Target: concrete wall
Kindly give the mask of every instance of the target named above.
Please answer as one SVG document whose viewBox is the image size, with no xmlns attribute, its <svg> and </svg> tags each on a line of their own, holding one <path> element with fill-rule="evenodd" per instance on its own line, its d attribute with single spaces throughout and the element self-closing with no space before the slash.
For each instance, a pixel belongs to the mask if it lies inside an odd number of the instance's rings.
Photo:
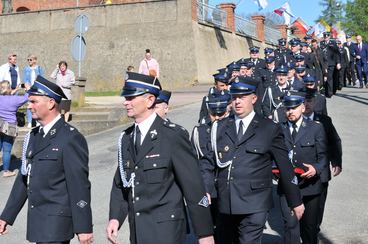
<svg viewBox="0 0 368 244">
<path fill-rule="evenodd" d="M 219 68 L 223 67 L 231 61 L 248 56 L 248 47 L 255 45 L 260 46 L 264 45 L 256 40 L 237 35 L 233 33 L 200 24 L 192 20 L 192 10 L 191 1 L 185 0 L 162 0 L 153 2 L 91 7 L 80 9 L 70 9 L 20 13 L 0 16 L 0 63 L 5 63 L 8 52 L 14 52 L 18 54 L 18 63 L 21 69 L 26 65 L 26 58 L 28 54 L 32 53 L 38 56 L 39 64 L 46 69 L 46 77 L 50 74 L 60 60 L 65 60 L 69 63 L 69 67 L 77 74 L 77 63 L 71 57 L 70 45 L 71 41 L 76 34 L 74 30 L 74 21 L 79 14 L 84 14 L 89 17 L 90 27 L 85 36 L 87 47 L 87 53 L 86 58 L 82 65 L 82 76 L 87 77 L 86 91 L 103 91 L 120 90 L 127 65 L 133 65 L 138 70 L 139 63 L 144 56 L 144 49 L 150 48 L 154 57 L 159 61 L 161 69 L 160 74 L 160 80 L 166 90 L 199 82 L 204 83 L 212 83 L 212 74 Z"/>
<path fill-rule="evenodd" d="M 82 67 L 82 76 L 88 77 L 87 86 L 88 91 L 116 90 L 121 88 L 122 77 L 128 65 L 133 65 L 138 69 L 139 62 L 144 56 L 144 49 L 151 48 L 153 56 L 159 60 L 162 70 L 160 79 L 168 89 L 174 84 L 187 82 L 194 79 L 195 68 L 194 44 L 192 37 L 191 2 L 184 0 L 172 0 L 146 3 L 104 6 L 81 9 L 33 12 L 10 15 L 0 16 L 0 56 L 5 64 L 7 54 L 12 51 L 17 52 L 20 68 L 24 67 L 26 58 L 29 53 L 33 53 L 39 57 L 39 64 L 46 68 L 46 74 L 50 74 L 60 60 L 68 60 L 70 68 L 77 73 L 77 63 L 71 58 L 70 45 L 72 38 L 76 35 L 74 31 L 74 20 L 80 14 L 86 14 L 90 21 L 90 27 L 85 36 L 87 44 L 87 55 Z"/>
</svg>

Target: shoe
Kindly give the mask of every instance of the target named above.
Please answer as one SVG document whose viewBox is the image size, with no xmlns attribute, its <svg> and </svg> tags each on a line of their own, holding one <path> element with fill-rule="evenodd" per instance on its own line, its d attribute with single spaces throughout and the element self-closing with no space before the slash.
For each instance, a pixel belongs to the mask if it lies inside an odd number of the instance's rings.
<svg viewBox="0 0 368 244">
<path fill-rule="evenodd" d="M 11 177 L 17 175 L 17 172 L 7 171 L 3 173 L 3 177 Z"/>
</svg>

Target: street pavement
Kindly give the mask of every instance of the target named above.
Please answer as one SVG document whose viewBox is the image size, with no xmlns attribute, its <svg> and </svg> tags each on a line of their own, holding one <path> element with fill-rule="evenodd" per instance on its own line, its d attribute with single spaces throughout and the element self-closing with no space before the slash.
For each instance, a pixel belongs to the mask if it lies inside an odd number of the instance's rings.
<svg viewBox="0 0 368 244">
<path fill-rule="evenodd" d="M 341 93 L 328 100 L 328 111 L 341 137 L 343 145 L 343 171 L 341 175 L 333 179 L 330 184 L 325 214 L 320 236 L 321 244 L 355 244 L 368 243 L 368 212 L 366 208 L 368 201 L 367 181 L 368 167 L 366 168 L 368 135 L 367 129 L 368 115 L 368 89 L 345 88 Z M 112 178 L 117 166 L 117 141 L 120 133 L 126 126 L 110 129 L 110 130 L 87 137 L 90 153 L 90 178 L 92 185 L 92 202 L 95 243 L 107 243 L 105 236 L 105 229 L 108 219 L 108 212 L 109 196 L 112 182 Z M 202 97 L 208 89 L 203 87 L 196 89 L 174 93 L 171 105 L 177 108 L 170 112 L 169 117 L 173 122 L 180 124 L 191 131 L 197 120 Z M 263 244 L 273 244 L 282 243 L 280 237 L 282 233 L 282 222 L 277 201 L 275 201 L 275 207 L 271 212 L 269 221 L 266 226 Z M 26 232 L 26 207 L 25 206 L 7 236 L 0 236 L 0 243 L 15 244 L 29 243 L 25 240 Z M 0 193 L 0 211 L 4 207 L 15 178 L 8 179 L 0 177 L 1 188 Z M 128 226 L 125 222 L 119 233 L 119 243 L 129 243 Z M 71 243 L 78 243 L 76 237 Z M 116 97 L 116 105 L 121 103 Z"/>
</svg>

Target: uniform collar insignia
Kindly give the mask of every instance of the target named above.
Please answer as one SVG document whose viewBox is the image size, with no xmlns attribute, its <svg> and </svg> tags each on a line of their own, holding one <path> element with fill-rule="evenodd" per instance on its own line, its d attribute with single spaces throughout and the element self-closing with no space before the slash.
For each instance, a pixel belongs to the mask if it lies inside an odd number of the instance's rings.
<svg viewBox="0 0 368 244">
<path fill-rule="evenodd" d="M 55 134 L 56 133 L 56 129 L 52 129 L 50 132 L 50 134 L 51 136 Z"/>
<path fill-rule="evenodd" d="M 151 139 L 156 139 L 157 137 L 157 133 L 156 129 L 151 131 L 150 132 Z"/>
<path fill-rule="evenodd" d="M 304 120 L 302 123 L 302 127 L 306 127 L 306 124 Z"/>
</svg>

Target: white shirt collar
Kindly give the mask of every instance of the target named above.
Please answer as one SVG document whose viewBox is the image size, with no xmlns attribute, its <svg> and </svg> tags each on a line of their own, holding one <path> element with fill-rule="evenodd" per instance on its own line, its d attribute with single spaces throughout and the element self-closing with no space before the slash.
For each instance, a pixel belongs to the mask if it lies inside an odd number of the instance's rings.
<svg viewBox="0 0 368 244">
<path fill-rule="evenodd" d="M 248 127 L 255 115 L 255 114 L 254 110 L 250 112 L 246 117 L 242 118 L 242 119 L 235 115 L 236 130 L 238 133 L 239 129 L 239 125 L 241 119 L 243 122 L 243 133 L 245 133 L 245 131 L 246 131 Z"/>
<path fill-rule="evenodd" d="M 294 123 L 298 126 L 296 128 L 297 132 L 298 132 L 303 120 L 303 116 L 302 115 L 296 123 Z M 291 134 L 293 130 L 293 122 L 292 124 L 289 120 L 288 122 L 289 127 Z"/>
<path fill-rule="evenodd" d="M 61 116 L 59 113 L 53 120 L 46 125 L 42 127 L 41 125 L 40 128 L 41 129 L 43 129 L 44 133 L 44 138 L 47 134 L 51 129 L 57 122 L 60 118 L 61 120 Z"/>
<path fill-rule="evenodd" d="M 135 126 L 138 126 L 141 133 L 141 144 L 142 144 L 145 137 L 153 123 L 156 118 L 157 115 L 154 111 L 150 116 L 140 123 L 139 124 L 135 123 Z"/>
</svg>

